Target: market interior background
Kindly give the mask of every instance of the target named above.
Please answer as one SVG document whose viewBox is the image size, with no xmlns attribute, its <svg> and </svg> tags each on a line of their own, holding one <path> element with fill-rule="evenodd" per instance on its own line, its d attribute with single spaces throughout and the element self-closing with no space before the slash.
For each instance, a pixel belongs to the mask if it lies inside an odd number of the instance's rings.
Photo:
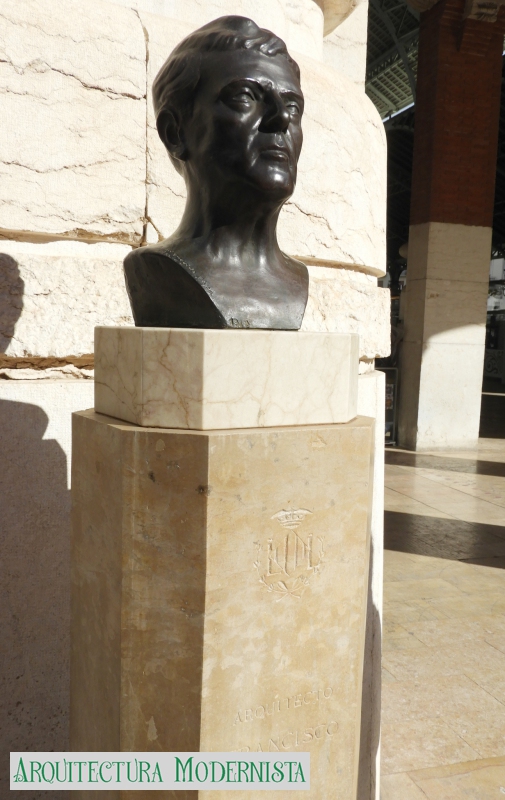
<svg viewBox="0 0 505 800">
<path fill-rule="evenodd" d="M 386 416 L 385 545 L 382 717 L 382 800 L 414 800 L 469 797 L 484 800 L 505 791 L 505 623 L 505 491 L 505 93 L 502 81 L 487 309 L 486 338 L 478 448 L 411 453 L 398 446 L 398 399 L 401 388 L 401 357 L 410 216 L 419 36 L 419 13 L 402 2 L 370 0 L 366 90 L 384 120 L 388 146 L 387 275 L 381 284 L 391 289 L 392 355 L 377 362 L 385 369 L 387 385 Z"/>
</svg>

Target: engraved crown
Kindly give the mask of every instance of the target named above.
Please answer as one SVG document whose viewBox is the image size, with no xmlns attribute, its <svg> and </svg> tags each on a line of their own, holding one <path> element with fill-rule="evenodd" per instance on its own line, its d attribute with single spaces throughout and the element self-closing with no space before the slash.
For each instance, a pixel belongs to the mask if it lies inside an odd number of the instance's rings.
<svg viewBox="0 0 505 800">
<path fill-rule="evenodd" d="M 294 529 L 298 527 L 307 515 L 313 513 L 307 509 L 283 509 L 272 516 L 271 519 L 277 519 L 282 526 L 289 529 Z"/>
</svg>

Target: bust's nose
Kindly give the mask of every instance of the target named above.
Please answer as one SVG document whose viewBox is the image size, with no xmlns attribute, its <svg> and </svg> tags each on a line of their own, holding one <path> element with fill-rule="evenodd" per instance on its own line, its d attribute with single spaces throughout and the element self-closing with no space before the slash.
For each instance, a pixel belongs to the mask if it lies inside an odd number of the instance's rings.
<svg viewBox="0 0 505 800">
<path fill-rule="evenodd" d="M 286 132 L 288 128 L 290 119 L 290 115 L 280 95 L 277 92 L 273 91 L 265 95 L 266 109 L 259 128 L 260 132 Z"/>
</svg>

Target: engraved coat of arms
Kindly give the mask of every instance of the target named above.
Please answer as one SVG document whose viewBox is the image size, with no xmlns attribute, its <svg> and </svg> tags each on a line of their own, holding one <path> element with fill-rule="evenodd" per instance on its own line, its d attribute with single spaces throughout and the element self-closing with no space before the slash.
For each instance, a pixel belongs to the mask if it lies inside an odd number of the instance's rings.
<svg viewBox="0 0 505 800">
<path fill-rule="evenodd" d="M 259 575 L 259 581 L 268 591 L 277 594 L 279 599 L 288 596 L 300 599 L 312 578 L 320 571 L 324 556 L 323 538 L 310 533 L 304 535 L 300 528 L 308 515 L 313 513 L 305 508 L 293 509 L 289 508 L 281 510 L 272 516 L 271 520 L 278 523 L 278 527 L 268 539 L 266 545 L 256 541 L 257 556 L 254 565 Z"/>
</svg>

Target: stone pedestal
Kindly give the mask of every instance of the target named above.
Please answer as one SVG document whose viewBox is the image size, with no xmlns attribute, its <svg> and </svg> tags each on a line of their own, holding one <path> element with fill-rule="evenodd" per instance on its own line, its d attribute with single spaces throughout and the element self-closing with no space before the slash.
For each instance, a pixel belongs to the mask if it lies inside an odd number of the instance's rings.
<svg viewBox="0 0 505 800">
<path fill-rule="evenodd" d="M 373 420 L 360 416 L 346 423 L 199 431 L 138 426 L 91 411 L 74 414 L 73 467 L 71 748 L 75 750 L 311 752 L 311 800 L 356 800 L 364 640 L 368 576 Z M 223 341 L 240 333 L 223 331 Z"/>
<path fill-rule="evenodd" d="M 143 426 L 157 426 L 200 430 L 346 422 L 355 417 L 357 412 L 359 337 L 355 334 L 245 330 L 234 331 L 103 326 L 95 328 L 95 410 Z"/>
</svg>

